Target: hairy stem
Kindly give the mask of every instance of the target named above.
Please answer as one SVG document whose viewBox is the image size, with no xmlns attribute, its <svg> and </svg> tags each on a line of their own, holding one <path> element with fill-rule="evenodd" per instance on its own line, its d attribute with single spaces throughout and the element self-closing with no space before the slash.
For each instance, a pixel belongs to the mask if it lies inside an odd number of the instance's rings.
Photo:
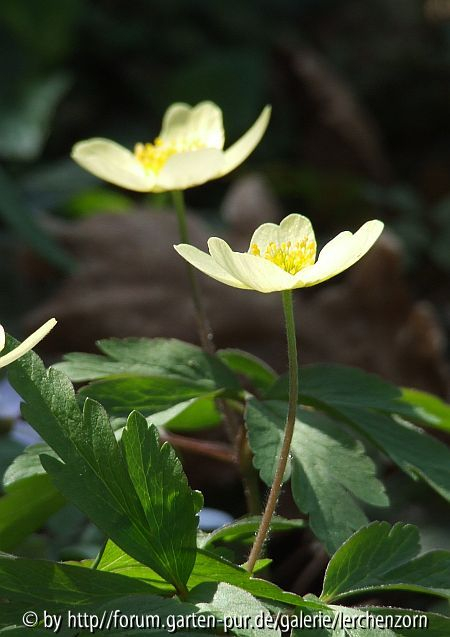
<svg viewBox="0 0 450 637">
<path fill-rule="evenodd" d="M 292 290 L 282 292 L 283 307 L 286 327 L 289 367 L 289 403 L 284 438 L 274 478 L 266 505 L 257 534 L 246 565 L 247 571 L 252 572 L 259 557 L 270 529 L 271 521 L 276 509 L 277 503 L 282 486 L 287 463 L 295 425 L 298 396 L 298 367 L 295 324 L 293 305 Z"/>
</svg>

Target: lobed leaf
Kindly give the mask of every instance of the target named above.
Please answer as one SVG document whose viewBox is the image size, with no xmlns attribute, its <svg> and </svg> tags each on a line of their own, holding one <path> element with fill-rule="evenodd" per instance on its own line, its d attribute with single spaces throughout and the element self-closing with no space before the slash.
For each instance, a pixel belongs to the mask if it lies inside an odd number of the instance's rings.
<svg viewBox="0 0 450 637">
<path fill-rule="evenodd" d="M 450 552 L 442 550 L 431 551 L 419 557 L 420 541 L 418 529 L 413 525 L 398 523 L 391 527 L 387 522 L 374 522 L 356 533 L 339 548 L 329 562 L 325 576 L 321 599 L 327 602 L 336 601 L 354 595 L 380 590 L 404 590 L 450 598 Z"/>
<path fill-rule="evenodd" d="M 334 421 L 319 412 L 299 409 L 290 452 L 291 458 L 285 476 L 286 481 L 291 474 L 291 486 L 294 499 L 300 510 L 309 514 L 309 524 L 313 531 L 323 542 L 330 553 L 334 552 L 354 531 L 367 523 L 367 519 L 358 501 L 378 506 L 387 506 L 388 500 L 382 484 L 375 475 L 375 465 L 366 454 L 361 443 L 355 440 Z M 246 409 L 246 422 L 250 445 L 254 453 L 254 465 L 259 470 L 262 480 L 269 486 L 272 482 L 284 434 L 287 404 L 279 401 L 259 401 L 251 398 Z"/>
<path fill-rule="evenodd" d="M 47 373 L 38 356 L 30 352 L 9 367 L 10 382 L 27 403 L 23 407 L 24 417 L 40 434 L 58 455 L 59 459 L 46 455 L 41 456 L 43 467 L 50 475 L 57 488 L 91 518 L 100 529 L 126 551 L 151 567 L 179 590 L 183 590 L 195 561 L 198 497 L 189 489 L 179 461 L 167 445 L 160 449 L 156 442 L 156 433 L 153 427 L 149 427 L 143 416 L 134 414 L 129 418 L 125 432 L 125 443 L 118 443 L 104 409 L 92 400 L 86 400 L 83 413 L 79 409 L 72 385 L 61 371 L 50 368 Z M 165 482 L 166 510 L 162 511 L 160 496 L 154 491 L 144 490 L 143 475 L 135 467 L 137 448 L 142 440 L 152 443 L 143 456 L 147 471 L 151 471 L 156 481 Z M 152 505 L 159 515 L 152 518 Z M 9 346 L 15 343 L 10 338 Z"/>
</svg>

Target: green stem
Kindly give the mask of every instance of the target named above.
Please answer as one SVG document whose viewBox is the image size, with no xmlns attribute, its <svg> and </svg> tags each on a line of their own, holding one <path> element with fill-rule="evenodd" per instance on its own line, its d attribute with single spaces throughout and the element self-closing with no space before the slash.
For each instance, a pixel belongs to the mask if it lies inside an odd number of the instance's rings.
<svg viewBox="0 0 450 637">
<path fill-rule="evenodd" d="M 289 367 L 289 403 L 284 438 L 274 478 L 266 505 L 257 534 L 246 565 L 247 571 L 252 572 L 261 552 L 270 529 L 270 524 L 276 508 L 278 499 L 282 486 L 294 431 L 298 398 L 298 367 L 295 322 L 293 307 L 292 290 L 282 292 L 283 307 L 286 327 Z"/>
<path fill-rule="evenodd" d="M 199 287 L 194 268 L 189 263 L 185 261 L 186 268 L 196 315 L 197 324 L 201 345 L 203 350 L 211 354 L 215 354 L 215 349 L 213 341 L 212 331 L 206 315 Z M 172 191 L 172 197 L 177 217 L 180 239 L 182 243 L 189 243 L 189 235 L 187 225 L 187 221 L 185 204 L 183 191 Z"/>
<path fill-rule="evenodd" d="M 251 461 L 251 453 L 247 445 L 247 452 L 242 438 L 246 436 L 245 431 L 238 424 L 232 408 L 224 398 L 217 398 L 217 404 L 224 417 L 224 423 L 228 438 L 233 445 L 235 460 L 240 466 L 249 513 L 259 513 L 261 509 L 259 497 L 259 486 L 257 473 Z M 203 350 L 212 355 L 216 355 L 216 351 L 211 328 L 205 312 L 195 270 L 189 263 L 185 262 L 193 301 L 195 309 L 200 340 Z M 178 222 L 180 239 L 184 243 L 189 243 L 189 236 L 187 224 L 186 210 L 183 191 L 173 191 L 172 196 Z"/>
</svg>

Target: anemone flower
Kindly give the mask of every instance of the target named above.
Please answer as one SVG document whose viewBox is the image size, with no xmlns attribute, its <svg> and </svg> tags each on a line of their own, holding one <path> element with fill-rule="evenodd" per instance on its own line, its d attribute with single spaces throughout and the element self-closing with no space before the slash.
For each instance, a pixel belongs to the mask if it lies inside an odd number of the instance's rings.
<svg viewBox="0 0 450 637">
<path fill-rule="evenodd" d="M 72 158 L 81 166 L 98 177 L 116 185 L 135 191 L 148 192 L 179 191 L 202 184 L 210 180 L 218 178 L 230 172 L 242 163 L 256 147 L 266 130 L 270 116 L 270 107 L 266 106 L 252 127 L 234 144 L 224 150 L 224 133 L 221 108 L 209 101 L 204 101 L 193 107 L 183 103 L 172 104 L 165 113 L 160 134 L 152 143 L 136 143 L 133 152 L 111 140 L 100 138 L 94 138 L 79 142 L 73 147 Z"/>
<path fill-rule="evenodd" d="M 290 214 L 280 224 L 266 223 L 257 228 L 253 235 L 247 253 L 234 252 L 224 240 L 214 237 L 208 240 L 209 255 L 190 244 L 181 244 L 174 246 L 178 253 L 193 266 L 216 280 L 236 288 L 254 290 L 264 293 L 279 292 L 312 286 L 323 282 L 339 274 L 357 262 L 373 245 L 383 230 L 384 224 L 378 220 L 367 221 L 355 234 L 347 231 L 342 232 L 324 246 L 316 259 L 316 242 L 313 229 L 309 219 L 299 214 Z"/>
</svg>

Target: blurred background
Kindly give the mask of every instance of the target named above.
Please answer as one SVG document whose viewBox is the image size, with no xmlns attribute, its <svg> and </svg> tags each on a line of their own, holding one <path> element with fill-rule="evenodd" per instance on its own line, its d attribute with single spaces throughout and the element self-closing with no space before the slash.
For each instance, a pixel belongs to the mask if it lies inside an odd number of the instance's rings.
<svg viewBox="0 0 450 637">
<path fill-rule="evenodd" d="M 109 137 L 131 148 L 138 142 L 152 141 L 158 133 L 164 110 L 174 101 L 214 100 L 223 110 L 227 145 L 233 142 L 252 124 L 266 103 L 273 104 L 272 120 L 263 141 L 246 163 L 224 178 L 186 192 L 193 242 L 203 248 L 211 233 L 226 237 L 236 249 L 245 250 L 254 227 L 265 221 L 277 221 L 290 212 L 301 212 L 312 219 L 321 245 L 342 229 L 354 230 L 374 216 L 386 221 L 387 230 L 375 249 L 350 271 L 329 284 L 297 293 L 300 347 L 302 362 L 333 361 L 357 365 L 398 382 L 449 397 L 448 340 L 450 329 L 450 0 L 258 0 L 134 0 L 2 0 L 0 7 L 0 321 L 18 338 L 54 315 L 60 323 L 39 349 L 51 362 L 70 350 L 93 351 L 95 339 L 111 336 L 174 336 L 197 342 L 182 264 L 170 246 L 177 241 L 175 220 L 166 195 L 143 195 L 121 190 L 97 180 L 70 161 L 70 149 L 75 142 L 93 136 Z M 281 372 L 285 366 L 281 311 L 276 297 L 233 290 L 201 277 L 218 346 L 242 347 L 262 356 Z M 5 467 L 18 449 L 4 452 Z"/>
</svg>

